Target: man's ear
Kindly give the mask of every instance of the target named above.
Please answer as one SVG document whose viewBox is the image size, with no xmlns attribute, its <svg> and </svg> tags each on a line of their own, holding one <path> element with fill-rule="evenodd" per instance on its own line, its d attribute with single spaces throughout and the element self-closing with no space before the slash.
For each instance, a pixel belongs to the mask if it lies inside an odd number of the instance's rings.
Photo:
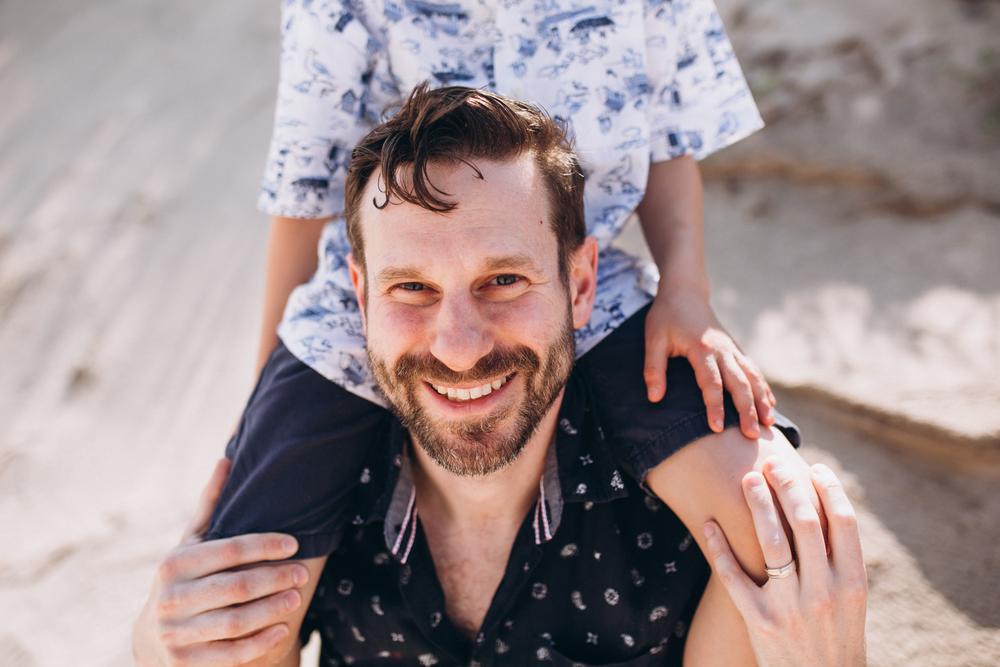
<svg viewBox="0 0 1000 667">
<path fill-rule="evenodd" d="M 595 237 L 587 236 L 581 246 L 571 254 L 569 279 L 574 329 L 579 329 L 586 325 L 590 318 L 595 299 L 597 282 L 598 244 Z"/>
<path fill-rule="evenodd" d="M 356 295 L 363 324 L 366 329 L 366 294 L 365 275 L 364 268 L 358 265 L 355 260 L 353 253 L 348 253 L 347 258 L 350 278 Z"/>
</svg>

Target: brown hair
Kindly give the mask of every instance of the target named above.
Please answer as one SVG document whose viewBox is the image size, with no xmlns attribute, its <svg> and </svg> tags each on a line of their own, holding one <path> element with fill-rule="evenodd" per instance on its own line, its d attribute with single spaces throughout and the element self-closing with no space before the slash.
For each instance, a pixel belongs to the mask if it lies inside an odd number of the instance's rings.
<svg viewBox="0 0 1000 667">
<path fill-rule="evenodd" d="M 550 223 L 557 238 L 562 278 L 566 280 L 570 254 L 580 246 L 586 235 L 583 198 L 583 173 L 563 128 L 537 107 L 487 91 L 458 86 L 430 89 L 427 83 L 421 83 L 411 94 L 397 113 L 370 131 L 354 149 L 346 181 L 345 208 L 348 235 L 354 257 L 360 266 L 366 265 L 359 217 L 362 194 L 374 170 L 381 167 L 380 186 L 386 197 L 381 204 L 373 198 L 375 208 L 384 208 L 393 196 L 431 211 L 446 212 L 456 209 L 457 203 L 443 199 L 438 195 L 451 196 L 431 183 L 427 175 L 428 164 L 437 161 L 461 162 L 474 170 L 480 179 L 484 176 L 471 160 L 478 158 L 500 161 L 531 152 L 541 173 L 549 196 Z M 411 185 L 404 187 L 399 180 L 399 167 L 412 165 Z"/>
</svg>

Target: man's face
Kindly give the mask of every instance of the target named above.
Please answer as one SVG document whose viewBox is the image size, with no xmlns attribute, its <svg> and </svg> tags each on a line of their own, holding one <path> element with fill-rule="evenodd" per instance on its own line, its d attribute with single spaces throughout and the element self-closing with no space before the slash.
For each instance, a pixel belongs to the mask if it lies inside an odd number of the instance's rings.
<svg viewBox="0 0 1000 667">
<path fill-rule="evenodd" d="M 457 209 L 442 215 L 408 203 L 394 203 L 380 210 L 373 207 L 378 173 L 369 182 L 361 215 L 366 261 L 364 272 L 352 263 L 352 273 L 365 316 L 370 364 L 380 387 L 418 444 L 443 468 L 460 475 L 483 475 L 496 471 L 515 459 L 560 394 L 574 360 L 573 328 L 586 322 L 591 307 L 596 253 L 591 240 L 575 258 L 568 283 L 560 278 L 557 241 L 550 226 L 546 193 L 532 158 L 526 155 L 507 162 L 475 161 L 484 178 L 480 180 L 467 165 L 432 164 L 429 180 L 459 203 Z"/>
</svg>

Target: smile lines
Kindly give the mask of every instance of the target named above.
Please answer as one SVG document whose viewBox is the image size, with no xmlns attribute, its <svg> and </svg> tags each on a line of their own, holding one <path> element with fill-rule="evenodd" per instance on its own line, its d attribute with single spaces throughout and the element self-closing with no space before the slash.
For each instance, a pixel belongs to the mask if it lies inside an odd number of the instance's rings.
<svg viewBox="0 0 1000 667">
<path fill-rule="evenodd" d="M 429 383 L 435 391 L 453 401 L 465 401 L 477 399 L 490 394 L 492 391 L 500 389 L 513 375 L 508 375 L 503 378 L 472 388 L 459 388 Z"/>
</svg>

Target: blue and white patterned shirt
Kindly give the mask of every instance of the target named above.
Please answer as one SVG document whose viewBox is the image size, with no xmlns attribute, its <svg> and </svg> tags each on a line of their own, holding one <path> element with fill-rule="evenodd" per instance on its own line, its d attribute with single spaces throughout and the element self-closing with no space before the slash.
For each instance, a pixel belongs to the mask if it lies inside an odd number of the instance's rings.
<svg viewBox="0 0 1000 667">
<path fill-rule="evenodd" d="M 600 244 L 597 302 L 589 324 L 576 333 L 577 355 L 581 355 L 649 301 L 650 272 L 636 258 L 610 247 L 643 197 L 650 163 L 690 154 L 699 159 L 754 132 L 763 124 L 712 0 L 456 0 L 448 3 L 419 0 L 287 0 L 283 1 L 281 70 L 273 136 L 258 208 L 272 215 L 306 218 L 333 217 L 321 237 L 317 274 L 291 294 L 278 334 L 290 352 L 317 371 L 362 397 L 385 404 L 368 371 L 361 320 L 345 265 L 349 246 L 341 213 L 347 169 L 354 145 L 418 83 L 482 87 L 536 104 L 567 124 L 586 175 L 585 199 L 587 230 Z"/>
</svg>

